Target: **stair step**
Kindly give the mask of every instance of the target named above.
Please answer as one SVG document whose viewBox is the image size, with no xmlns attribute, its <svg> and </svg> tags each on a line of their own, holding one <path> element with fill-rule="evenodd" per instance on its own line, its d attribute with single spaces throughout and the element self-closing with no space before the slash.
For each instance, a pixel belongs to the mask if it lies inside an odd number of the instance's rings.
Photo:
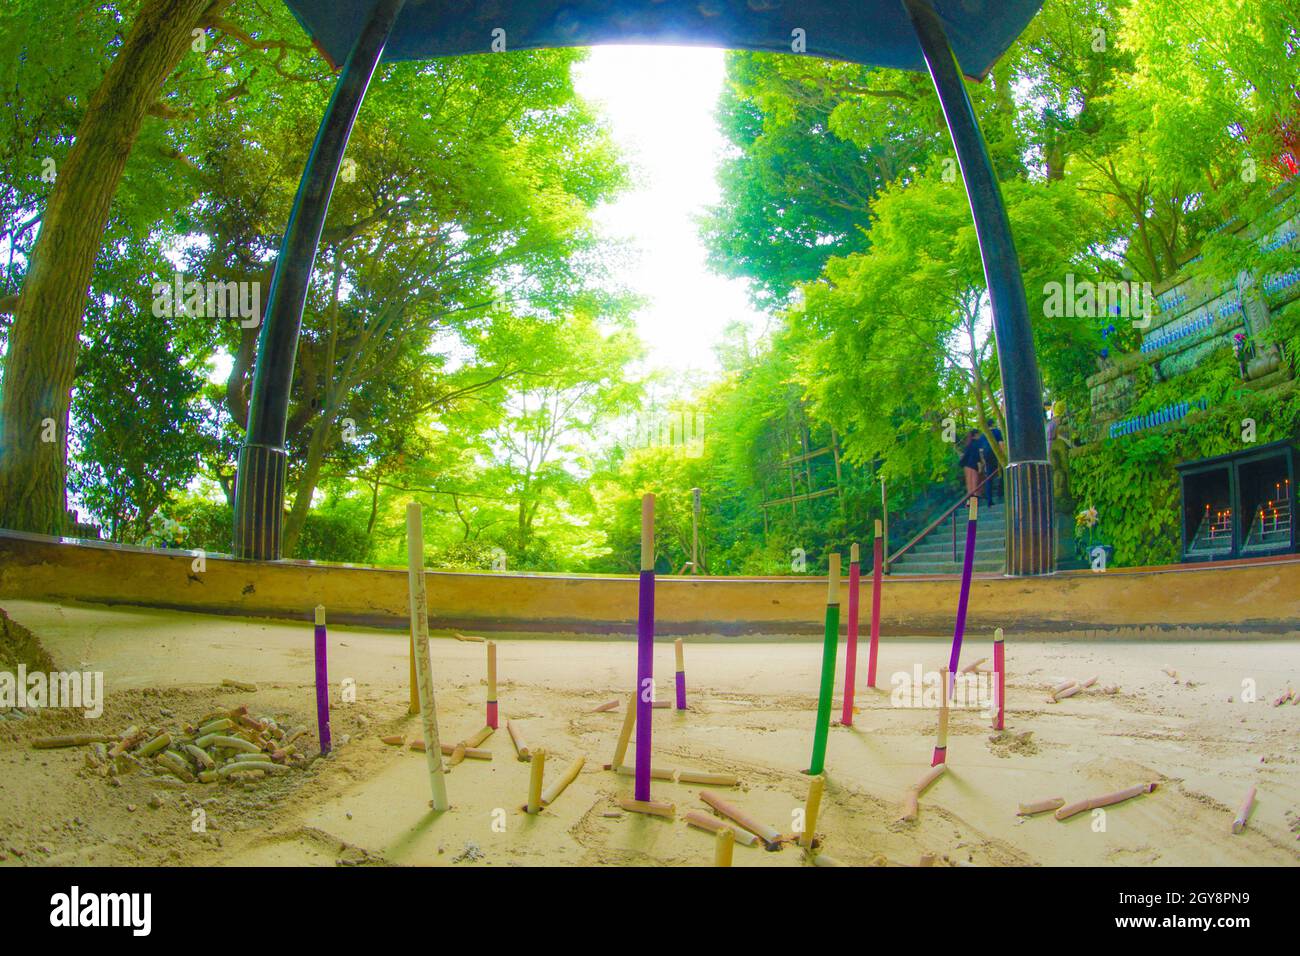
<svg viewBox="0 0 1300 956">
<path fill-rule="evenodd" d="M 910 552 L 900 557 L 894 564 L 901 564 L 910 561 L 925 563 L 963 561 L 964 550 L 959 546 L 955 558 L 951 547 L 930 550 L 923 552 Z M 975 558 L 976 562 L 999 561 L 1005 559 L 1005 549 L 1000 547 L 996 549 L 976 549 Z"/>
<path fill-rule="evenodd" d="M 891 566 L 891 571 L 901 574 L 961 574 L 966 528 L 961 508 L 954 513 L 954 520 L 946 520 L 934 528 Z M 983 572 L 1001 572 L 1005 570 L 1005 547 L 1007 524 L 1004 500 L 992 506 L 981 500 L 977 518 L 974 560 L 974 569 Z M 957 556 L 953 558 L 955 531 Z"/>
<path fill-rule="evenodd" d="M 950 562 L 942 564 L 919 563 L 907 565 L 901 564 L 891 567 L 891 574 L 904 575 L 960 575 L 964 569 L 960 564 Z M 1005 569 L 1005 562 L 978 562 L 973 566 L 973 571 L 983 573 L 1002 573 Z"/>
<path fill-rule="evenodd" d="M 953 547 L 953 537 L 949 534 L 944 535 L 930 535 L 918 542 L 908 553 L 934 547 L 945 547 L 949 549 Z M 981 550 L 993 547 L 1003 548 L 1006 534 L 1000 532 L 995 534 L 977 534 L 975 541 L 977 549 Z M 956 545 L 960 550 L 965 544 L 965 535 L 961 534 L 956 537 Z"/>
</svg>

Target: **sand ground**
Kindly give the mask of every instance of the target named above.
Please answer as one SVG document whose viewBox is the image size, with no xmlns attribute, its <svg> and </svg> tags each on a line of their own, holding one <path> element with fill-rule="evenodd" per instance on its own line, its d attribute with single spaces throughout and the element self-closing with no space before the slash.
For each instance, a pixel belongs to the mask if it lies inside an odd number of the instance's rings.
<svg viewBox="0 0 1300 956">
<path fill-rule="evenodd" d="M 467 760 L 448 771 L 449 813 L 431 813 L 425 756 L 380 742 L 383 735 L 421 736 L 418 718 L 407 716 L 407 637 L 393 632 L 331 627 L 330 652 L 335 753 L 307 767 L 248 784 L 187 784 L 141 772 L 110 780 L 88 769 L 79 749 L 33 750 L 33 737 L 74 732 L 121 733 L 129 724 L 178 726 L 218 707 L 247 703 L 252 713 L 314 727 L 311 625 L 155 611 L 7 600 L 9 616 L 35 633 L 60 667 L 105 673 L 105 714 L 92 722 L 75 712 L 46 710 L 26 719 L 0 721 L 0 864 L 704 865 L 712 862 L 713 838 L 681 821 L 686 809 L 705 809 L 696 786 L 655 781 L 653 797 L 677 805 L 674 821 L 620 812 L 616 798 L 631 795 L 632 779 L 601 769 L 612 755 L 623 711 L 591 712 L 634 684 L 635 654 L 632 641 L 499 635 L 501 729 L 486 741 L 492 761 Z M 1300 655 L 1295 641 L 1210 643 L 1017 642 L 1009 635 L 1006 732 L 994 736 L 987 717 L 973 709 L 953 711 L 947 774 L 924 795 L 916 821 L 899 822 L 902 795 L 929 766 L 937 722 L 934 708 L 894 706 L 891 675 L 944 666 L 951 637 L 882 641 L 877 692 L 866 689 L 866 642 L 859 656 L 858 712 L 852 726 L 830 728 L 826 793 L 816 831 L 826 853 L 847 864 L 915 865 L 923 856 L 978 865 L 1296 865 L 1300 860 L 1300 706 L 1272 704 L 1289 687 L 1300 689 Z M 653 734 L 657 766 L 735 772 L 741 785 L 717 791 L 779 830 L 789 832 L 806 793 L 821 650 L 818 640 L 697 639 L 686 641 L 689 710 L 656 710 Z M 443 634 L 431 643 L 442 742 L 466 738 L 484 724 L 485 647 Z M 515 721 L 530 746 L 548 750 L 548 781 L 580 755 L 587 761 L 576 781 L 539 816 L 524 814 L 530 764 L 518 761 L 503 725 Z M 1157 790 L 1096 815 L 1085 813 L 1067 821 L 1016 816 L 1018 802 L 1057 796 L 1073 801 L 1143 782 L 1158 782 Z M 736 847 L 735 866 L 806 866 L 796 847 Z M 1056 704 L 1047 700 L 1050 684 L 1097 675 L 1098 685 Z M 666 639 L 657 650 L 658 695 L 672 697 L 673 647 Z M 1259 788 L 1256 808 L 1244 833 L 1229 832 L 1235 810 L 1251 784 Z M 968 634 L 962 663 L 992 654 L 989 634 Z M 253 693 L 218 686 L 223 678 L 257 682 Z M 339 700 L 345 678 L 356 684 L 355 704 Z M 843 685 L 843 646 L 835 686 Z"/>
</svg>

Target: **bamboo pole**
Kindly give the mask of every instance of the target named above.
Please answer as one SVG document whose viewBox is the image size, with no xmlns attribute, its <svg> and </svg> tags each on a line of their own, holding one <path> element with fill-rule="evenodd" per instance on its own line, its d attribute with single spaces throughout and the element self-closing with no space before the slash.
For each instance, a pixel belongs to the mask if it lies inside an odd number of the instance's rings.
<svg viewBox="0 0 1300 956">
<path fill-rule="evenodd" d="M 519 761 L 527 761 L 531 759 L 531 753 L 524 740 L 521 733 L 513 722 L 507 720 L 507 729 Z"/>
<path fill-rule="evenodd" d="M 585 756 L 578 756 L 568 767 L 558 780 L 554 782 L 541 793 L 541 805 L 545 807 L 556 800 L 579 774 L 585 763 Z"/>
<path fill-rule="evenodd" d="M 486 644 L 487 654 L 487 673 L 488 689 L 486 707 L 486 725 L 495 730 L 498 726 L 497 669 L 496 642 L 487 640 Z"/>
<path fill-rule="evenodd" d="M 856 677 L 856 669 L 859 623 L 860 547 L 856 542 L 851 545 L 848 588 L 848 620 L 846 644 L 846 666 L 841 724 L 851 727 L 853 719 L 853 707 Z"/>
<path fill-rule="evenodd" d="M 759 842 L 759 838 L 754 834 L 746 830 L 735 830 L 725 822 L 703 811 L 697 810 L 690 810 L 684 816 L 685 822 L 689 825 L 711 833 L 716 833 L 722 829 L 733 829 L 734 837 L 734 841 L 745 846 L 751 846 Z"/>
<path fill-rule="evenodd" d="M 938 728 L 935 746 L 932 757 L 932 767 L 945 763 L 946 755 L 950 709 L 947 690 L 949 672 L 945 670 L 941 672 L 943 689 L 938 718 Z"/>
<path fill-rule="evenodd" d="M 680 783 L 701 784 L 705 785 L 733 787 L 738 785 L 738 778 L 733 774 L 688 770 L 679 770 L 652 766 L 652 779 L 665 780 Z M 611 765 L 610 769 L 623 776 L 635 776 L 635 769 L 624 765 L 615 767 Z"/>
<path fill-rule="evenodd" d="M 700 791 L 700 799 L 723 815 L 758 837 L 770 848 L 778 846 L 781 839 L 779 831 L 762 823 L 749 814 L 710 791 Z"/>
<path fill-rule="evenodd" d="M 671 803 L 659 801 L 643 801 L 624 797 L 619 799 L 619 804 L 624 810 L 651 815 L 672 818 L 675 814 L 675 806 Z"/>
<path fill-rule="evenodd" d="M 1055 811 L 1055 818 L 1059 821 L 1065 820 L 1079 813 L 1111 805 L 1125 801 L 1139 795 L 1152 792 L 1158 784 L 1152 783 L 1146 783 L 1137 785 L 1097 797 L 1086 799 L 1060 808 Z"/>
<path fill-rule="evenodd" d="M 1020 803 L 1017 812 L 1017 816 L 1030 816 L 1059 809 L 1065 805 L 1065 800 L 1061 797 L 1052 797 L 1028 803 Z"/>
<path fill-rule="evenodd" d="M 704 785 L 733 787 L 738 785 L 738 778 L 733 774 L 688 770 L 678 770 L 676 780 L 680 783 L 702 784 Z"/>
<path fill-rule="evenodd" d="M 867 685 L 876 689 L 877 656 L 880 632 L 883 563 L 885 559 L 884 537 L 881 520 L 876 520 L 874 524 L 873 553 L 872 606 Z"/>
<path fill-rule="evenodd" d="M 823 651 L 819 698 L 814 733 L 814 741 L 810 768 L 807 772 L 813 775 L 822 773 L 824 769 L 834 682 L 834 676 L 838 644 L 840 554 L 832 552 L 829 556 L 827 602 L 825 616 Z"/>
<path fill-rule="evenodd" d="M 456 755 L 457 764 L 464 759 L 493 760 L 492 751 L 466 747 L 464 743 L 452 744 L 441 744 L 439 749 L 442 754 L 447 756 Z M 428 752 L 423 741 L 412 742 L 412 748 Z"/>
<path fill-rule="evenodd" d="M 815 834 L 815 828 L 818 816 L 825 783 L 825 775 L 818 775 L 810 781 L 808 793 L 805 804 L 804 825 L 799 840 L 800 845 L 806 849 L 811 849 Z"/>
<path fill-rule="evenodd" d="M 540 748 L 533 752 L 530 770 L 530 776 L 529 793 L 526 808 L 526 812 L 530 814 L 539 814 L 542 804 L 542 795 L 544 771 L 546 756 L 546 749 Z"/>
<path fill-rule="evenodd" d="M 941 763 L 928 770 L 908 792 L 905 797 L 903 812 L 901 819 L 905 821 L 914 820 L 919 813 L 919 799 L 924 793 L 947 769 L 947 763 Z"/>
<path fill-rule="evenodd" d="M 723 827 L 716 832 L 715 839 L 715 852 L 714 865 L 720 867 L 732 867 L 733 851 L 735 840 L 735 830 L 730 827 Z"/>
<path fill-rule="evenodd" d="M 668 768 L 652 767 L 650 772 L 653 779 L 675 782 L 677 771 Z M 624 776 L 635 777 L 637 772 L 636 768 L 625 765 L 620 765 L 612 768 L 619 775 Z"/>
<path fill-rule="evenodd" d="M 446 790 L 436 716 L 436 710 L 428 645 L 427 596 L 424 566 L 421 506 L 412 501 L 407 507 L 408 581 L 413 656 L 418 690 L 418 700 L 425 740 L 428 745 L 425 750 L 429 774 L 433 809 L 440 812 L 448 809 L 449 805 Z"/>
<path fill-rule="evenodd" d="M 1256 787 L 1251 785 L 1232 823 L 1231 830 L 1232 834 L 1237 834 L 1241 832 L 1245 829 L 1254 805 L 1256 796 Z"/>
<path fill-rule="evenodd" d="M 410 689 L 408 714 L 415 715 L 420 712 L 419 693 L 419 684 L 415 659 L 416 638 L 412 629 L 408 648 L 409 654 L 409 685 Z"/>
<path fill-rule="evenodd" d="M 996 708 L 993 725 L 993 729 L 1000 731 L 1005 729 L 1005 656 L 1004 633 L 1001 627 L 995 629 L 993 641 L 996 704 Z"/>
<path fill-rule="evenodd" d="M 638 694 L 633 694 L 629 698 L 624 720 L 618 739 L 611 766 L 616 767 L 621 766 L 624 761 L 632 732 L 636 724 L 638 707 L 637 706 Z"/>
</svg>

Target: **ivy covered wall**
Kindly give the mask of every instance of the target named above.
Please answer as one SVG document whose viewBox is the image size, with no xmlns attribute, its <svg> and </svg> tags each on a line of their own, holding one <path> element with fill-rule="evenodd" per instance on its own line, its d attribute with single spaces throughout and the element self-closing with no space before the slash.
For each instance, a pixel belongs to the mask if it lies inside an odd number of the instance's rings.
<svg viewBox="0 0 1300 956">
<path fill-rule="evenodd" d="M 1300 393 L 1293 378 L 1267 388 L 1250 389 L 1242 381 L 1232 347 L 1226 343 L 1206 355 L 1195 368 L 1167 381 L 1156 382 L 1148 366 L 1134 376 L 1134 401 L 1126 416 L 1143 415 L 1179 402 L 1205 398 L 1207 407 L 1178 421 L 1142 430 L 1138 434 L 1103 439 L 1073 450 L 1069 457 L 1069 487 L 1077 509 L 1096 508 L 1099 523 L 1092 530 L 1092 543 L 1113 546 L 1113 565 L 1132 566 L 1172 563 L 1180 561 L 1180 486 L 1175 466 L 1181 462 L 1238 451 L 1279 440 L 1300 441 Z M 1275 312 L 1270 331 L 1271 344 L 1281 345 L 1291 374 L 1300 346 L 1300 299 Z M 1077 533 L 1082 539 L 1088 532 L 1082 528 Z"/>
</svg>

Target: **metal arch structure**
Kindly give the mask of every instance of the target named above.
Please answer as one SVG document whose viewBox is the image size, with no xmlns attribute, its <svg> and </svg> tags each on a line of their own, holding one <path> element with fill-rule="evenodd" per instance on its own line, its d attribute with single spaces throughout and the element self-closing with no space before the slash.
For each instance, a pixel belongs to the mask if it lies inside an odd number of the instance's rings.
<svg viewBox="0 0 1300 956">
<path fill-rule="evenodd" d="M 287 456 L 284 446 L 294 364 L 304 305 L 327 208 L 353 124 L 379 62 L 511 50 L 631 43 L 694 45 L 809 55 L 929 73 L 939 98 L 967 190 L 988 287 L 1007 417 L 1007 574 L 1040 575 L 1054 571 L 1052 492 L 1039 373 L 1019 262 L 1001 193 L 962 75 L 981 80 L 1039 10 L 1042 0 L 785 0 L 351 0 L 285 0 L 324 56 L 342 69 L 305 167 L 276 263 L 259 336 L 246 438 L 238 457 L 233 554 L 244 559 L 280 559 Z"/>
</svg>

